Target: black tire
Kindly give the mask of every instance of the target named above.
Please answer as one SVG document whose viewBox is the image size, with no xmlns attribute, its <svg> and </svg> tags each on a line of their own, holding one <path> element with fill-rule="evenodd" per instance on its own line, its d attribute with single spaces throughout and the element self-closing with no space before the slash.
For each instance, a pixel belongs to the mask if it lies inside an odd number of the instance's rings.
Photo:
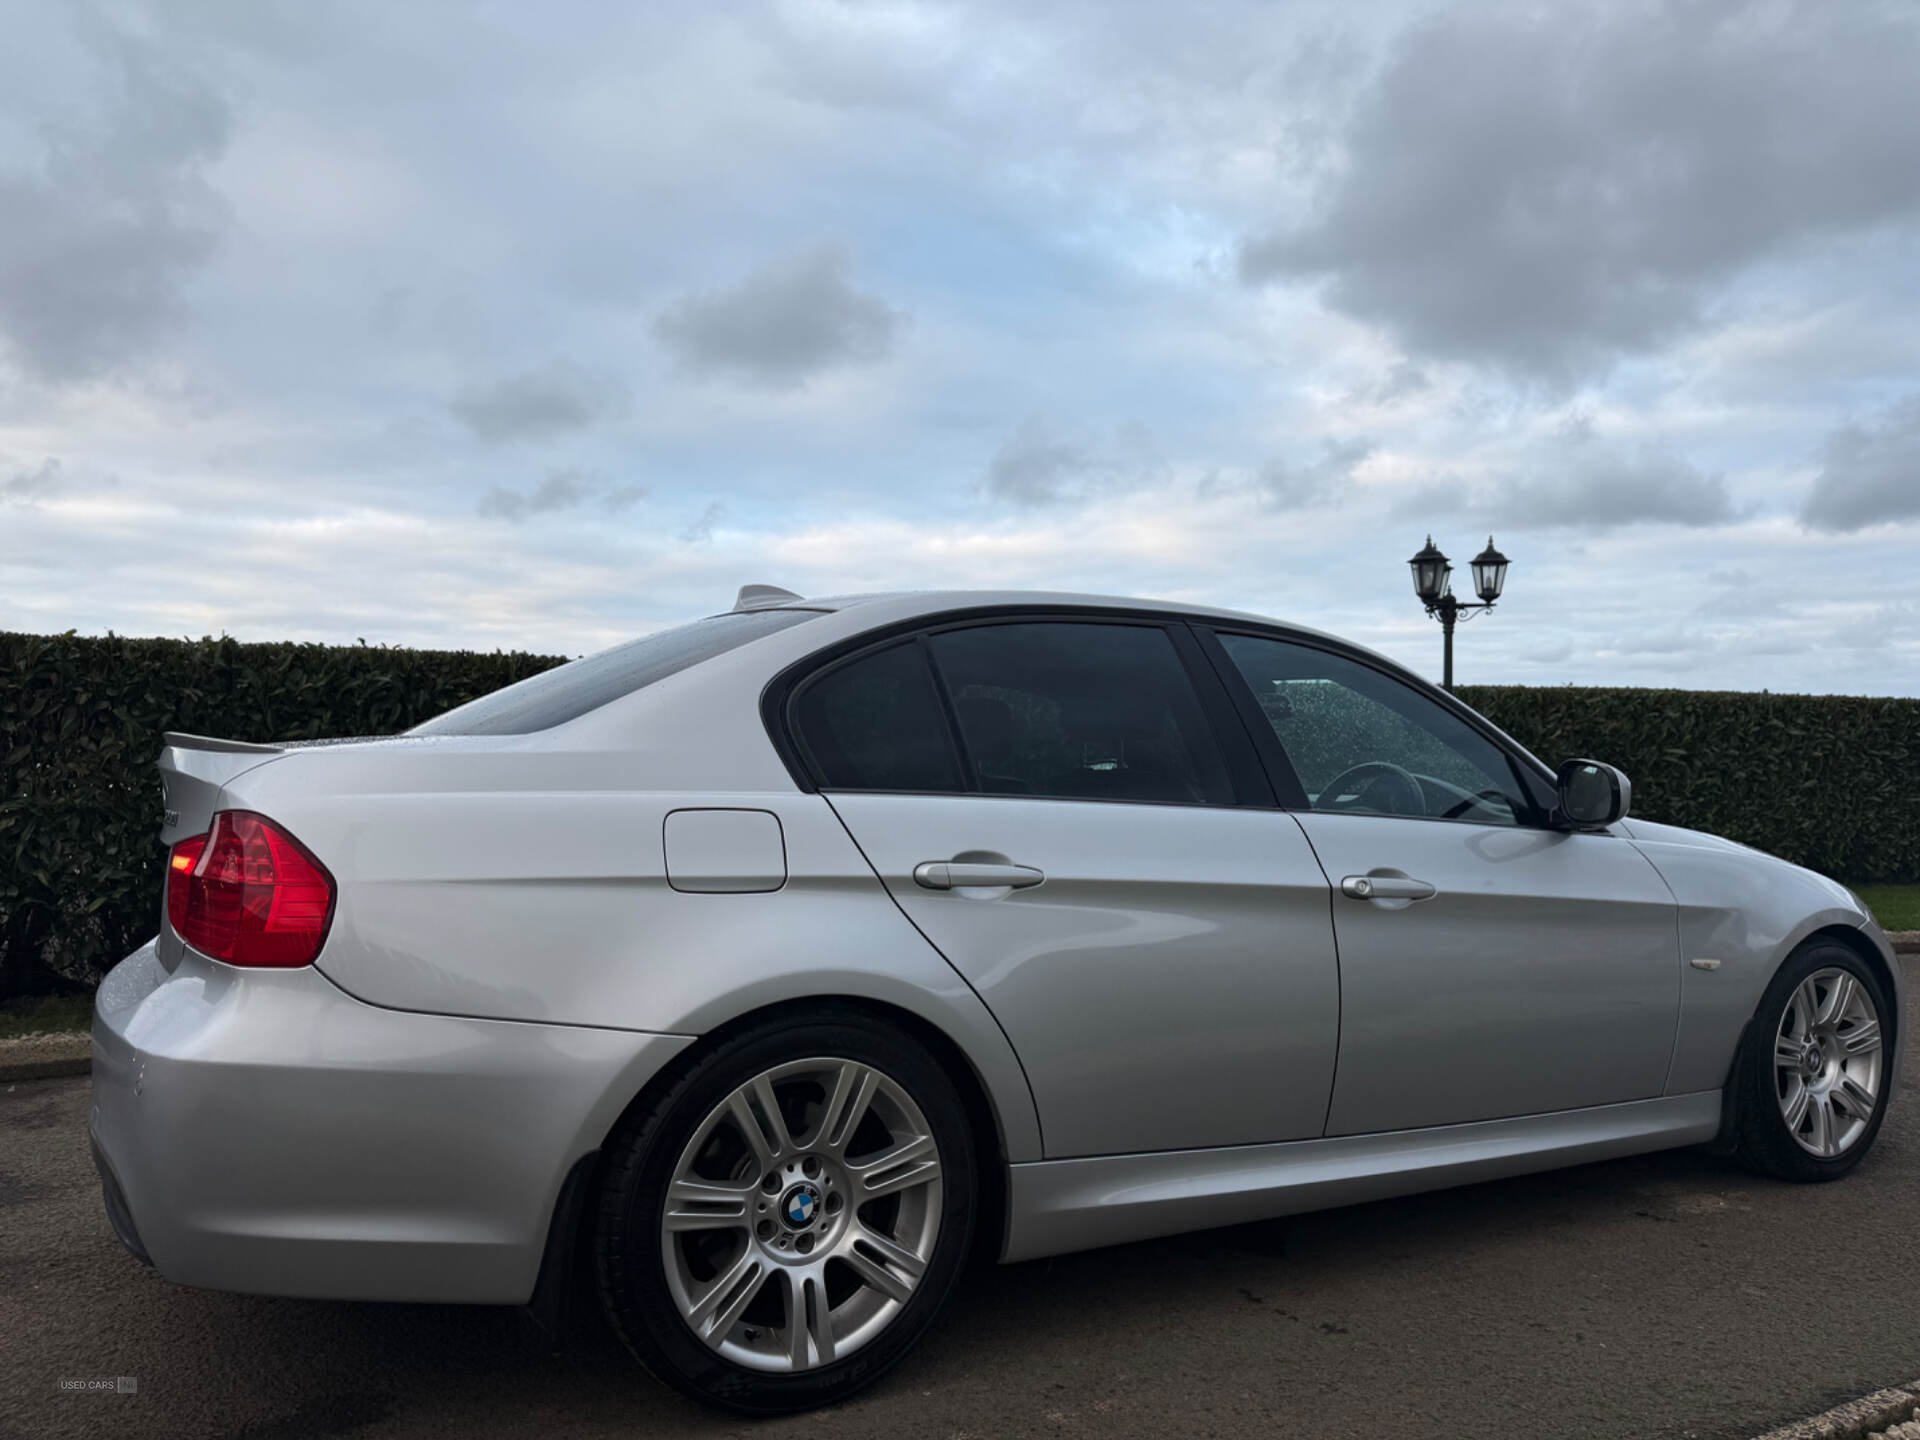
<svg viewBox="0 0 1920 1440">
<path fill-rule="evenodd" d="M 1737 1100 L 1733 1139 L 1735 1155 L 1750 1168 L 1776 1178 L 1798 1182 L 1826 1182 L 1845 1176 L 1865 1157 L 1880 1129 L 1895 1080 L 1885 1061 L 1891 1053 L 1895 1017 L 1883 983 L 1875 971 L 1854 949 L 1837 941 L 1815 938 L 1800 946 L 1780 968 L 1765 993 L 1750 1024 L 1736 1069 Z M 1854 978 L 1870 999 L 1881 1028 L 1881 1067 L 1871 1115 L 1860 1134 L 1838 1154 L 1827 1158 L 1810 1152 L 1792 1135 L 1781 1107 L 1782 1090 L 1775 1063 L 1775 1040 L 1795 991 L 1812 975 L 1834 969 Z"/>
<path fill-rule="evenodd" d="M 962 1101 L 946 1071 L 920 1045 L 894 1028 L 855 1010 L 822 1010 L 759 1024 L 693 1052 L 675 1067 L 657 1093 L 624 1117 L 605 1147 L 602 1176 L 594 1202 L 594 1259 L 602 1303 L 611 1324 L 634 1357 L 655 1377 L 704 1403 L 749 1416 L 770 1416 L 836 1403 L 874 1383 L 905 1356 L 940 1311 L 971 1251 L 979 1187 L 972 1137 Z M 772 1373 L 737 1364 L 697 1337 L 669 1291 L 661 1227 L 668 1186 L 681 1155 L 708 1117 L 737 1089 L 775 1066 L 819 1055 L 848 1059 L 881 1071 L 916 1103 L 939 1150 L 941 1206 L 925 1274 L 885 1328 L 844 1358 L 797 1373 Z"/>
</svg>

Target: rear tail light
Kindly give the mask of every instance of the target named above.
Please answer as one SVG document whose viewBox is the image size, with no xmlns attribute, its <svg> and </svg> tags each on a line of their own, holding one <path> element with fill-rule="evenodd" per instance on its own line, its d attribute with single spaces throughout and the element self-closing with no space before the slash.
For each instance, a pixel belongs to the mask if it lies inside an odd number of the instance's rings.
<svg viewBox="0 0 1920 1440">
<path fill-rule="evenodd" d="M 169 855 L 166 885 L 166 909 L 169 923 L 176 933 L 184 934 L 193 870 L 209 839 L 205 834 L 186 838 L 174 845 Z"/>
<path fill-rule="evenodd" d="M 264 816 L 245 811 L 224 811 L 215 815 L 210 833 L 180 841 L 170 852 L 167 885 L 167 911 L 170 925 L 190 947 L 207 956 L 237 966 L 294 967 L 309 965 L 321 950 L 330 922 L 336 888 L 329 873 L 297 840 Z"/>
</svg>

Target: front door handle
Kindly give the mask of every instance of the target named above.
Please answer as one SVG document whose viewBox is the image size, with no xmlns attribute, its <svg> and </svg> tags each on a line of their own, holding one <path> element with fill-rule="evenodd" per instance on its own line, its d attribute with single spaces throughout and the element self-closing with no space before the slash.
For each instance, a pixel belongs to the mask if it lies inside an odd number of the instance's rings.
<svg viewBox="0 0 1920 1440">
<path fill-rule="evenodd" d="M 923 888 L 943 891 L 958 888 L 981 888 L 1004 887 L 1018 889 L 1038 885 L 1045 877 L 1041 870 L 1019 865 L 950 861 L 920 862 L 912 871 L 914 881 Z"/>
<path fill-rule="evenodd" d="M 1397 900 L 1414 901 L 1428 899 L 1436 894 L 1436 887 L 1431 883 L 1399 875 L 1370 874 L 1345 877 L 1341 882 L 1341 891 L 1347 897 L 1359 900 Z"/>
</svg>

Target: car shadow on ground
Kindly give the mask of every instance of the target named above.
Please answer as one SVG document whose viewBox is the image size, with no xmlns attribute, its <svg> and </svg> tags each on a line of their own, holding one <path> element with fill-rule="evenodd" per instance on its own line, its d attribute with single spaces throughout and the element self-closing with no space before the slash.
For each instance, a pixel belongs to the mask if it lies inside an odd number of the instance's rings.
<svg viewBox="0 0 1920 1440">
<path fill-rule="evenodd" d="M 1276 1344 L 1350 1335 L 1357 1326 L 1348 1298 L 1412 1289 L 1423 1296 L 1459 1257 L 1496 1252 L 1519 1236 L 1539 1245 L 1616 1228 L 1677 1223 L 1676 1207 L 1768 1185 L 1698 1151 L 1677 1151 L 1010 1265 L 981 1263 L 965 1273 L 949 1309 L 913 1356 L 880 1389 L 833 1412 L 883 1423 L 906 1400 L 986 1374 L 1017 1384 L 1037 1360 L 1045 1370 L 1109 1339 L 1108 1331 L 1148 1335 L 1180 1316 L 1203 1326 L 1226 1307 L 1227 1323 L 1266 1324 Z M 460 1413 L 513 1419 L 512 1430 L 548 1422 L 619 1425 L 627 1433 L 720 1433 L 739 1424 L 697 1407 L 633 1367 L 613 1334 L 583 1305 L 559 1344 L 517 1310 L 287 1301 L 175 1291 L 190 1302 L 211 1353 L 300 1355 L 304 1396 L 271 1422 L 243 1430 L 247 1440 L 299 1440 L 369 1427 L 376 1431 L 426 1409 L 442 1424 Z M 1204 1364 L 1192 1379 L 1210 1379 Z"/>
<path fill-rule="evenodd" d="M 519 1309 L 297 1301 L 195 1291 L 167 1283 L 123 1252 L 106 1222 L 86 1145 L 86 1082 L 51 1080 L 0 1096 L 0 1397 L 0 1437 L 124 1434 L 216 1440 L 317 1440 L 321 1436 L 722 1435 L 858 1437 L 1238 1433 L 1314 1436 L 1499 1433 L 1738 1436 L 1911 1376 L 1920 1329 L 1920 1243 L 1912 1233 L 1920 1110 L 1896 1106 L 1871 1156 L 1841 1185 L 1797 1186 L 1763 1180 L 1692 1148 L 1006 1266 L 980 1264 L 964 1274 L 951 1306 L 904 1364 L 871 1391 L 825 1414 L 754 1423 L 705 1411 L 639 1372 L 604 1326 L 590 1323 L 557 1348 Z M 58 1376 L 138 1375 L 137 1397 L 56 1394 Z M 1833 1285 L 1832 1245 L 1881 1258 Z"/>
</svg>

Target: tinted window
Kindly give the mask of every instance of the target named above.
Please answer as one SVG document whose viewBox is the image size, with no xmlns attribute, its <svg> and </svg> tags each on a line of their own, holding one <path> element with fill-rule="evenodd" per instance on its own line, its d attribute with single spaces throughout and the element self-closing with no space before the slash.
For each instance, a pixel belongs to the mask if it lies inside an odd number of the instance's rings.
<svg viewBox="0 0 1920 1440">
<path fill-rule="evenodd" d="M 1381 672 L 1334 654 L 1265 637 L 1221 635 L 1220 641 L 1246 681 L 1292 763 L 1313 809 L 1407 815 L 1505 825 L 1519 824 L 1527 809 L 1504 753 L 1450 711 Z"/>
<path fill-rule="evenodd" d="M 924 655 L 916 641 L 909 640 L 832 669 L 801 691 L 794 708 L 795 727 L 823 788 L 900 791 L 953 791 L 961 788 L 959 772 Z"/>
<path fill-rule="evenodd" d="M 1061 622 L 1021 622 L 971 627 L 932 635 L 929 648 L 950 700 L 974 783 L 982 793 L 1080 799 L 1231 804 L 1233 792 L 1190 680 L 1166 631 L 1156 626 Z"/>
<path fill-rule="evenodd" d="M 811 619 L 820 612 L 799 610 L 765 610 L 717 615 L 658 633 L 552 669 L 482 697 L 418 725 L 406 733 L 414 735 L 503 735 L 531 733 L 570 721 L 601 706 L 750 641 Z"/>
</svg>

